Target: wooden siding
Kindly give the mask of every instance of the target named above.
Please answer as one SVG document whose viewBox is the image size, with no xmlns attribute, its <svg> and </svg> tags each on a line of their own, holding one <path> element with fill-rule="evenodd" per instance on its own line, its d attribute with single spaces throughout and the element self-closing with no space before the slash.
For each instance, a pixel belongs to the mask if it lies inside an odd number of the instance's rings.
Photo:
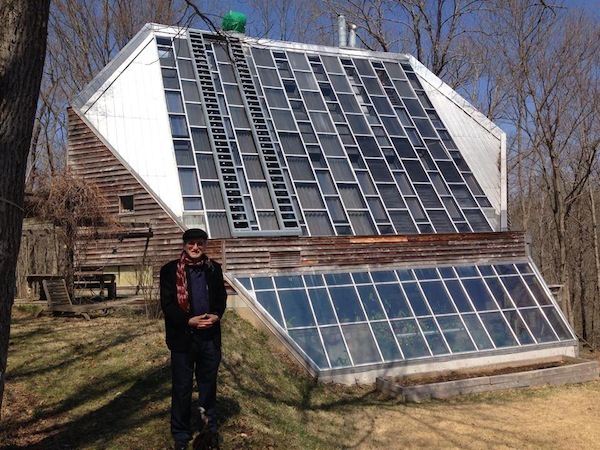
<svg viewBox="0 0 600 450">
<path fill-rule="evenodd" d="M 76 264 L 81 267 L 102 268 L 109 266 L 142 266 L 144 261 L 152 267 L 155 284 L 162 264 L 177 257 L 181 250 L 181 239 L 182 229 L 169 215 L 148 191 L 99 139 L 74 110 L 69 109 L 68 164 L 73 173 L 97 184 L 107 201 L 108 205 L 107 214 L 117 217 L 122 225 L 119 229 L 90 230 L 90 235 L 82 237 L 78 244 L 76 254 Z M 119 215 L 119 199 L 120 195 L 134 195 L 134 212 Z M 127 233 L 138 236 L 152 231 L 152 237 L 127 237 Z"/>
<path fill-rule="evenodd" d="M 516 232 L 496 232 L 488 233 L 375 236 L 271 238 L 241 238 L 224 240 L 222 261 L 225 271 L 233 273 L 254 273 L 325 270 L 343 270 L 347 268 L 401 266 L 407 267 L 457 264 L 482 263 L 496 261 L 523 260 L 527 255 L 527 247 L 524 233 Z"/>
</svg>

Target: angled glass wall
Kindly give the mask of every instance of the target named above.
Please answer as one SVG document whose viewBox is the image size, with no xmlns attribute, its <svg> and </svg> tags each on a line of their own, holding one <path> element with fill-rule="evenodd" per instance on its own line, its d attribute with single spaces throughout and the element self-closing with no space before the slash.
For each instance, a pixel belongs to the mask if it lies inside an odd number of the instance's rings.
<svg viewBox="0 0 600 450">
<path fill-rule="evenodd" d="M 512 264 L 430 267 L 300 275 L 300 274 L 236 278 L 237 282 L 262 312 L 283 335 L 287 337 L 317 370 L 352 368 L 368 365 L 427 359 L 443 356 L 464 355 L 510 349 L 540 348 L 547 344 L 573 342 L 575 338 L 541 280 L 527 262 Z"/>
</svg>

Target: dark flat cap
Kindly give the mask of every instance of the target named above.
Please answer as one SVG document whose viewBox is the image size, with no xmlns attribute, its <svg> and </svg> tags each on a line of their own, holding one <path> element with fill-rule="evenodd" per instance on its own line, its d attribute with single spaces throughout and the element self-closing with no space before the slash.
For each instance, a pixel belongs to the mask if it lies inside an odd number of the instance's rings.
<svg viewBox="0 0 600 450">
<path fill-rule="evenodd" d="M 207 234 L 204 230 L 197 228 L 193 228 L 186 230 L 183 234 L 183 242 L 197 239 L 201 239 L 205 240 L 209 239 Z"/>
</svg>

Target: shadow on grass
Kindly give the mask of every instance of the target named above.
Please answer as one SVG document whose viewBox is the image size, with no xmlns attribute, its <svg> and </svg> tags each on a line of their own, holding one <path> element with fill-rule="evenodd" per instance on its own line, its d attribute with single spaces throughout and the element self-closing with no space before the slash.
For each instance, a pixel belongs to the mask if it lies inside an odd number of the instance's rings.
<svg viewBox="0 0 600 450">
<path fill-rule="evenodd" d="M 116 392 L 108 403 L 73 420 L 54 425 L 42 431 L 47 437 L 30 445 L 2 447 L 7 450 L 26 449 L 41 449 L 114 448 L 133 449 L 140 448 L 168 448 L 171 443 L 169 427 L 170 371 L 169 367 L 162 367 L 148 370 L 140 375 L 136 375 L 137 380 L 121 392 Z M 107 397 L 107 391 L 90 386 L 83 389 L 51 408 L 24 422 L 10 424 L 11 427 L 26 428 L 36 422 L 54 418 L 68 411 Z M 227 421 L 233 416 L 239 414 L 239 405 L 231 399 L 219 397 L 219 414 L 222 421 Z M 110 389 L 128 382 L 123 374 L 110 373 L 114 385 Z M 154 420 L 160 429 L 149 427 Z M 100 384 L 107 385 L 109 381 L 103 380 Z M 197 421 L 193 426 L 198 427 Z"/>
</svg>

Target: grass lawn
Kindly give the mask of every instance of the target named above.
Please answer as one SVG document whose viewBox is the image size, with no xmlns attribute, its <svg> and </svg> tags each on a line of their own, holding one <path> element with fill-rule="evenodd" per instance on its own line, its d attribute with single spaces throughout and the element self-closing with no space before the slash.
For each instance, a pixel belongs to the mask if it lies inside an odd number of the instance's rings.
<svg viewBox="0 0 600 450">
<path fill-rule="evenodd" d="M 230 310 L 223 319 L 224 356 L 219 379 L 218 407 L 224 449 L 286 449 L 520 448 L 598 448 L 600 440 L 600 381 L 578 385 L 472 396 L 448 401 L 436 401 L 415 405 L 403 405 L 378 393 L 373 386 L 344 386 L 316 383 L 264 336 Z M 106 317 L 95 317 L 90 321 L 77 318 L 47 316 L 34 319 L 30 312 L 14 309 L 6 388 L 0 426 L 0 449 L 166 449 L 172 446 L 169 430 L 170 388 L 169 353 L 164 343 L 163 323 L 127 313 L 114 313 Z"/>
</svg>

